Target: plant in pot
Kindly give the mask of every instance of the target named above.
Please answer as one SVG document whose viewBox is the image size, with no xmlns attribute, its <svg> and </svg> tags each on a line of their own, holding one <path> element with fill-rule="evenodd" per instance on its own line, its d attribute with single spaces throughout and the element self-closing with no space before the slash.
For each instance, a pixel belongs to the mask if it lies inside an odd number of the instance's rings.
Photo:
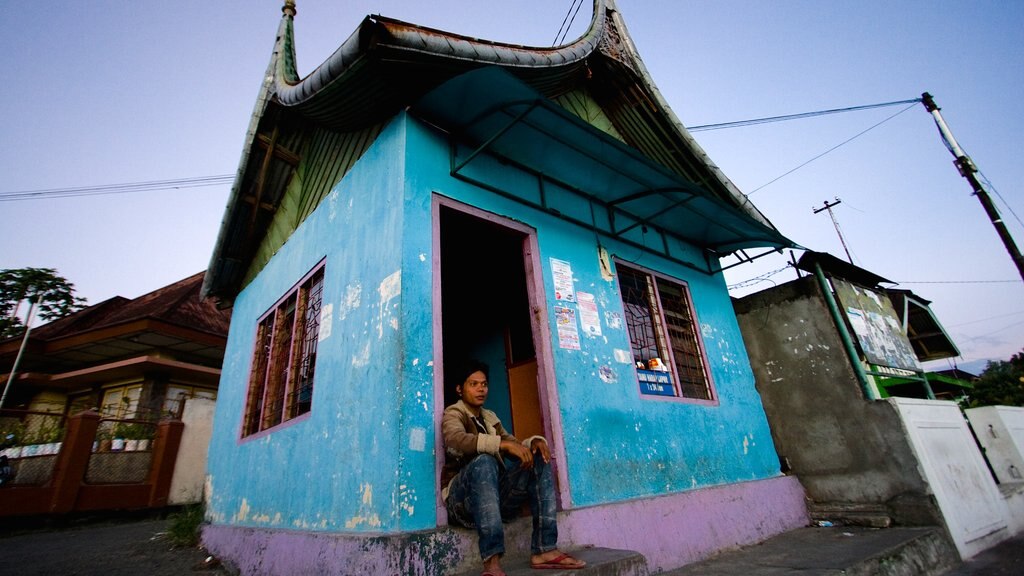
<svg viewBox="0 0 1024 576">
<path fill-rule="evenodd" d="M 136 422 L 132 423 L 121 422 L 115 428 L 115 437 L 121 437 L 124 441 L 124 450 L 129 451 L 144 450 L 148 449 L 149 442 L 154 436 L 153 428 L 150 424 Z"/>
</svg>

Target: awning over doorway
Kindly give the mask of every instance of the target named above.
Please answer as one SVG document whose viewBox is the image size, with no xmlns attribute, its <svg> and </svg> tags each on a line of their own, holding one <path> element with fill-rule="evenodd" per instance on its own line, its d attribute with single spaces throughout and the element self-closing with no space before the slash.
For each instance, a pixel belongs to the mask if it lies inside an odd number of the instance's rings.
<svg viewBox="0 0 1024 576">
<path fill-rule="evenodd" d="M 476 167 L 490 157 L 537 175 L 538 186 L 497 190 L 519 201 L 560 216 L 610 237 L 638 244 L 670 258 L 679 258 L 686 250 L 673 249 L 671 239 L 678 239 L 707 251 L 704 266 L 715 268 L 717 258 L 738 250 L 757 247 L 780 248 L 797 246 L 776 230 L 760 222 L 710 192 L 659 165 L 636 150 L 573 115 L 500 68 L 486 67 L 455 77 L 425 96 L 410 108 L 410 113 L 450 133 L 453 141 L 452 175 L 486 184 L 486 171 Z"/>
</svg>

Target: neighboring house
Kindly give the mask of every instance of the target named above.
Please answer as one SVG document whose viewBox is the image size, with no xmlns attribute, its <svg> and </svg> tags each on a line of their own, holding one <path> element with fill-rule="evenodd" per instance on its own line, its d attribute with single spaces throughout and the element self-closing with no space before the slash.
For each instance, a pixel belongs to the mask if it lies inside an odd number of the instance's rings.
<svg viewBox="0 0 1024 576">
<path fill-rule="evenodd" d="M 3 408 L 71 415 L 88 409 L 97 410 L 103 417 L 156 419 L 164 415 L 176 415 L 183 397 L 215 398 L 231 310 L 220 310 L 211 302 L 198 298 L 205 273 L 198 274 L 134 299 L 114 297 L 32 330 Z M 23 338 L 17 337 L 0 342 L 0 381 L 5 385 Z"/>
<path fill-rule="evenodd" d="M 811 517 L 883 527 L 891 524 L 944 526 L 964 559 L 1008 536 L 1006 509 L 959 408 L 954 402 L 937 400 L 932 384 L 944 382 L 925 374 L 918 361 L 956 355 L 956 349 L 927 307 L 927 302 L 907 292 L 895 293 L 880 286 L 888 280 L 827 254 L 806 252 L 796 265 L 811 275 L 735 300 L 734 304 L 775 442 L 785 466 L 799 478 L 810 501 Z"/>
<path fill-rule="evenodd" d="M 376 16 L 368 17 L 329 59 L 303 80 L 295 72 L 292 3 L 288 0 L 205 283 L 204 294 L 234 306 L 209 457 L 206 547 L 249 573 L 442 573 L 478 563 L 470 531 L 449 529 L 440 496 L 441 412 L 455 395 L 444 368 L 472 355 L 491 363 L 491 405 L 516 435 L 547 435 L 556 460 L 562 544 L 640 550 L 653 570 L 673 567 L 807 523 L 804 495 L 795 477 L 783 476 L 718 260 L 738 250 L 791 246 L 709 160 L 668 108 L 644 68 L 613 1 L 598 0 L 589 30 L 575 42 L 556 48 L 532 48 L 473 39 Z"/>
</svg>

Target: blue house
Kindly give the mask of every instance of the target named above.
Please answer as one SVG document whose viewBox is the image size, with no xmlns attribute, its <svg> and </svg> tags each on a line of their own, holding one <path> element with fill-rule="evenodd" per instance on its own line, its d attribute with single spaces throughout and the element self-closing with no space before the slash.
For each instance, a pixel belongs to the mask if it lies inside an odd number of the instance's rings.
<svg viewBox="0 0 1024 576">
<path fill-rule="evenodd" d="M 440 493 L 442 411 L 455 397 L 444 368 L 472 356 L 492 365 L 490 405 L 516 435 L 545 434 L 554 450 L 562 545 L 627 549 L 642 552 L 651 571 L 681 566 L 726 547 L 758 541 L 808 521 L 798 480 L 782 473 L 720 266 L 720 259 L 739 250 L 791 246 L 710 161 L 670 110 L 642 65 L 613 0 L 596 0 L 589 30 L 575 42 L 554 48 L 535 48 L 477 40 L 377 16 L 368 17 L 328 60 L 302 79 L 295 70 L 293 45 L 294 2 L 288 0 L 204 287 L 205 294 L 233 308 L 209 459 L 206 546 L 247 573 L 448 573 L 476 563 L 469 530 L 449 528 Z"/>
</svg>

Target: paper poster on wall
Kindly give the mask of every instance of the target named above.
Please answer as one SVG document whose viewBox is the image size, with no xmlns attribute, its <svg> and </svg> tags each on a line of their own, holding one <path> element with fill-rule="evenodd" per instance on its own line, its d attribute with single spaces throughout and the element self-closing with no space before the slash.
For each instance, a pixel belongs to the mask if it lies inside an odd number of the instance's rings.
<svg viewBox="0 0 1024 576">
<path fill-rule="evenodd" d="M 842 305 L 858 343 L 867 361 L 871 364 L 918 372 L 921 368 L 908 337 L 898 319 L 898 315 L 888 298 L 876 294 L 871 290 L 853 284 L 838 278 L 833 278 L 832 283 L 839 301 Z"/>
<path fill-rule="evenodd" d="M 555 309 L 557 330 L 560 348 L 574 350 L 580 350 L 579 335 L 577 324 L 575 309 L 560 306 L 556 306 Z"/>
<path fill-rule="evenodd" d="M 555 295 L 556 300 L 575 302 L 576 298 L 573 283 L 572 271 L 569 262 L 551 258 L 550 260 L 554 285 Z"/>
<path fill-rule="evenodd" d="M 579 291 L 576 295 L 578 300 L 580 321 L 582 332 L 588 336 L 602 336 L 598 307 L 593 294 Z"/>
</svg>

